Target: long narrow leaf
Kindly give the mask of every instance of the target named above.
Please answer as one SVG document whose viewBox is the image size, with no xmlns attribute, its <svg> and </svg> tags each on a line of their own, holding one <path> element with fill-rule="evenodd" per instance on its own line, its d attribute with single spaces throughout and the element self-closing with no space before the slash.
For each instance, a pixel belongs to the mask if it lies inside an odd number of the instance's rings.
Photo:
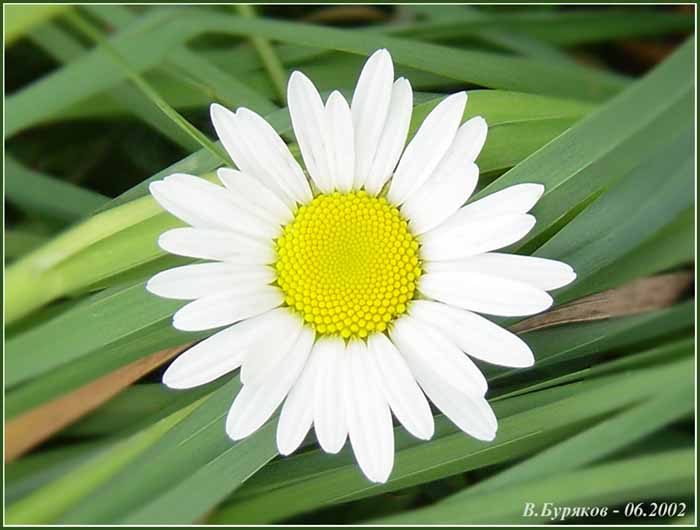
<svg viewBox="0 0 700 530">
<path fill-rule="evenodd" d="M 550 477 L 521 486 L 517 485 L 494 493 L 477 496 L 467 501 L 455 500 L 418 511 L 407 512 L 401 515 L 372 522 L 381 524 L 422 523 L 462 524 L 467 523 L 498 524 L 511 523 L 530 524 L 555 520 L 553 514 L 542 513 L 541 508 L 537 516 L 523 517 L 523 512 L 527 503 L 535 502 L 540 508 L 543 502 L 550 502 L 559 506 L 594 506 L 600 504 L 609 506 L 628 501 L 636 501 L 692 495 L 694 476 L 693 450 L 683 449 L 610 463 L 571 473 Z"/>
<path fill-rule="evenodd" d="M 11 203 L 28 212 L 47 216 L 70 223 L 87 216 L 93 211 L 108 202 L 109 198 L 97 193 L 57 179 L 25 167 L 11 157 L 7 157 L 5 161 L 5 191 L 7 200 Z"/>
<path fill-rule="evenodd" d="M 145 17 L 111 40 L 110 44 L 118 54 L 127 58 L 134 72 L 140 73 L 156 64 L 173 48 L 202 33 L 217 32 L 232 35 L 258 36 L 308 46 L 339 50 L 365 55 L 379 48 L 388 47 L 398 63 L 442 75 L 460 81 L 488 87 L 571 97 L 584 97 L 590 99 L 603 99 L 619 91 L 625 85 L 617 79 L 591 70 L 583 73 L 560 65 L 484 52 L 474 52 L 380 35 L 357 34 L 339 29 L 269 20 L 253 20 L 232 16 L 192 11 L 188 17 L 182 17 L 176 12 L 159 11 Z M 8 136 L 39 122 L 63 109 L 123 80 L 127 75 L 110 68 L 110 59 L 104 51 L 95 50 L 79 60 L 8 98 L 5 128 Z M 35 105 L 37 100 L 44 102 L 39 106 Z M 149 41 L 149 47 L 144 44 L 145 38 Z"/>
<path fill-rule="evenodd" d="M 215 517 L 214 521 L 229 523 L 256 523 L 276 521 L 310 509 L 393 490 L 493 463 L 491 457 L 508 445 L 505 455 L 512 458 L 517 447 L 528 450 L 524 442 L 528 437 L 599 416 L 654 393 L 647 385 L 658 376 L 670 381 L 691 363 L 688 359 L 665 368 L 644 370 L 630 374 L 625 378 L 589 389 L 583 386 L 578 394 L 574 388 L 571 395 L 547 404 L 530 408 L 505 418 L 498 410 L 498 401 L 494 404 L 500 419 L 499 434 L 496 442 L 486 445 L 465 436 L 450 424 L 441 424 L 433 441 L 427 444 L 412 442 L 402 429 L 396 429 L 397 453 L 391 479 L 384 485 L 371 485 L 362 477 L 348 452 L 344 452 L 345 458 L 330 457 L 317 450 L 285 459 L 267 467 L 255 476 L 241 492 L 241 498 L 235 499 Z M 529 394 L 520 397 L 526 399 Z"/>
</svg>

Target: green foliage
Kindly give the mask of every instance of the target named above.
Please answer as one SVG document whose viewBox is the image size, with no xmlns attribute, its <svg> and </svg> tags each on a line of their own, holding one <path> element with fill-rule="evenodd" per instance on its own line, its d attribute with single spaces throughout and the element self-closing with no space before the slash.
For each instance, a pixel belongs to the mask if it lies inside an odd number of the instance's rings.
<svg viewBox="0 0 700 530">
<path fill-rule="evenodd" d="M 645 276 L 689 267 L 694 260 L 694 48 L 692 15 L 644 6 L 569 9 L 562 7 L 366 6 L 346 11 L 329 6 L 259 6 L 255 12 L 226 6 L 16 6 L 6 13 L 7 62 L 18 75 L 6 98 L 6 133 L 5 415 L 9 423 L 156 351 L 198 340 L 213 332 L 185 333 L 172 329 L 171 316 L 183 303 L 148 295 L 143 284 L 153 273 L 191 260 L 166 255 L 155 245 L 158 234 L 181 223 L 160 209 L 148 193 L 148 184 L 178 170 L 215 181 L 214 170 L 228 162 L 219 143 L 212 141 L 206 110 L 214 100 L 232 108 L 244 105 L 264 115 L 299 157 L 284 99 L 285 76 L 297 68 L 310 75 L 324 95 L 337 88 L 350 96 L 365 54 L 383 46 L 391 51 L 398 75 L 409 77 L 416 92 L 411 135 L 445 94 L 466 89 L 470 97 L 464 117 L 485 116 L 489 126 L 488 141 L 478 160 L 482 176 L 476 198 L 521 182 L 543 182 L 546 192 L 534 210 L 538 225 L 513 251 L 567 261 L 577 270 L 577 282 L 554 293 L 557 303 L 570 302 Z M 234 443 L 224 434 L 224 416 L 241 385 L 236 374 L 188 392 L 162 388 L 157 373 L 130 387 L 5 467 L 7 522 L 18 524 L 249 524 L 256 523 L 499 524 L 548 522 L 546 517 L 522 518 L 524 502 L 616 507 L 631 502 L 693 498 L 694 300 L 689 292 L 673 306 L 639 314 L 561 325 L 523 334 L 538 360 L 533 368 L 518 370 L 483 366 L 500 429 L 492 444 L 471 439 L 438 413 L 434 439 L 423 443 L 396 426 L 396 465 L 388 483 L 379 486 L 366 481 L 347 446 L 337 455 L 323 454 L 310 434 L 299 453 L 282 459 L 275 450 L 275 417 L 250 438 Z M 652 43 L 680 42 L 671 54 L 648 71 L 619 40 L 661 37 Z M 81 127 L 94 127 L 95 135 L 120 139 L 125 166 L 81 141 L 75 132 Z M 310 23 L 317 15 L 346 17 L 348 12 L 375 18 L 339 24 Z M 85 172 L 67 174 L 65 167 L 94 155 Z"/>
<path fill-rule="evenodd" d="M 53 5 L 37 5 L 29 6 L 9 5 L 4 11 L 5 24 L 4 31 L 5 45 L 9 45 L 23 36 L 34 27 L 66 11 L 71 6 Z"/>
<path fill-rule="evenodd" d="M 25 167 L 9 156 L 5 161 L 5 197 L 13 205 L 28 213 L 52 218 L 71 223 L 87 216 L 95 210 L 106 203 L 109 199 L 103 195 L 91 191 L 51 177 Z"/>
</svg>

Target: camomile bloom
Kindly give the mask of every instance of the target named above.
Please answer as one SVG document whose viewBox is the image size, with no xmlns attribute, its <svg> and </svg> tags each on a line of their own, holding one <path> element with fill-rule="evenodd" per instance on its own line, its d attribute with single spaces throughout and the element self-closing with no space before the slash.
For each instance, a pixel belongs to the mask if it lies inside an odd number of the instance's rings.
<svg viewBox="0 0 700 530">
<path fill-rule="evenodd" d="M 170 365 L 162 379 L 169 388 L 184 389 L 206 384 L 239 368 L 242 387 L 229 410 L 225 426 L 228 436 L 237 441 L 255 432 L 280 408 L 275 440 L 280 454 L 287 455 L 298 449 L 312 428 L 323 451 L 337 454 L 348 439 L 360 467 L 370 481 L 387 481 L 395 460 L 393 415 L 415 438 L 429 440 L 435 429 L 429 401 L 466 434 L 484 442 L 495 439 L 498 421 L 485 397 L 488 383 L 471 357 L 500 366 L 527 367 L 535 362 L 531 350 L 520 338 L 479 315 L 526 316 L 548 309 L 553 301 L 547 292 L 574 281 L 573 268 L 558 261 L 494 252 L 523 238 L 533 227 L 536 219 L 528 213 L 544 192 L 542 184 L 518 184 L 465 205 L 477 186 L 479 170 L 475 162 L 488 134 L 485 120 L 479 116 L 461 123 L 468 97 L 463 91 L 445 98 L 432 110 L 406 146 L 413 105 L 412 89 L 406 78 L 395 79 L 390 53 L 380 49 L 366 61 L 350 103 L 336 90 L 324 102 L 311 80 L 296 70 L 288 82 L 288 108 L 305 167 L 293 157 L 284 141 L 261 116 L 243 107 L 234 112 L 214 103 L 210 113 L 218 136 L 238 169 L 221 168 L 217 174 L 222 186 L 188 174 L 174 174 L 151 184 L 150 192 L 163 208 L 190 226 L 165 231 L 157 242 L 167 252 L 206 261 L 160 272 L 148 281 L 147 289 L 158 296 L 191 301 L 174 314 L 172 326 L 185 332 L 224 328 L 185 352 Z"/>
</svg>

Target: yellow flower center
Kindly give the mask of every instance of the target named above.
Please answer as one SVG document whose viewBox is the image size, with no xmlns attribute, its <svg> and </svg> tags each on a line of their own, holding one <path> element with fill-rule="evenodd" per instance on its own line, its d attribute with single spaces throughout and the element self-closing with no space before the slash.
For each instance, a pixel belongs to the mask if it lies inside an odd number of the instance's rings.
<svg viewBox="0 0 700 530">
<path fill-rule="evenodd" d="M 277 283 L 285 294 L 286 304 L 297 312 L 321 334 L 339 335 L 345 338 L 366 336 L 371 333 L 384 331 L 391 321 L 406 311 L 407 304 L 414 296 L 417 280 L 421 273 L 418 243 L 396 207 L 391 206 L 384 198 L 377 198 L 360 191 L 356 192 L 319 195 L 307 205 L 300 207 L 293 220 L 285 226 L 283 234 L 277 241 Z"/>
</svg>

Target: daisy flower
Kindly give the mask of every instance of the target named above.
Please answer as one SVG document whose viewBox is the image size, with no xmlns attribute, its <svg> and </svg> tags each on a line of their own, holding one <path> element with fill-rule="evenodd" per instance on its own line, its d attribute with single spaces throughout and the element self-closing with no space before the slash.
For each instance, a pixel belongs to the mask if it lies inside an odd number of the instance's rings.
<svg viewBox="0 0 700 530">
<path fill-rule="evenodd" d="M 162 207 L 190 226 L 163 232 L 158 242 L 162 250 L 207 261 L 160 272 L 148 281 L 147 290 L 161 297 L 192 300 L 173 315 L 173 327 L 186 332 L 226 327 L 185 352 L 169 366 L 162 380 L 169 388 L 184 389 L 205 384 L 239 368 L 242 387 L 228 413 L 225 429 L 229 437 L 237 441 L 256 431 L 281 407 L 276 434 L 277 447 L 283 456 L 296 451 L 312 428 L 321 447 L 327 453 L 338 453 L 348 438 L 360 467 L 369 480 L 381 483 L 388 479 L 395 459 L 392 414 L 414 437 L 430 440 L 435 428 L 428 399 L 466 434 L 483 441 L 494 440 L 498 421 L 485 397 L 488 383 L 471 357 L 501 366 L 526 367 L 534 363 L 532 351 L 520 338 L 479 315 L 526 316 L 548 309 L 553 301 L 547 292 L 574 281 L 573 268 L 558 261 L 493 252 L 523 238 L 536 223 L 528 212 L 542 195 L 542 184 L 516 185 L 465 205 L 477 184 L 479 170 L 475 162 L 488 134 L 485 119 L 477 117 L 461 123 L 467 99 L 465 91 L 446 97 L 430 112 L 410 142 L 406 144 L 413 103 L 409 80 L 395 79 L 390 53 L 380 49 L 365 62 L 350 105 L 338 90 L 324 102 L 312 82 L 297 70 L 288 82 L 288 107 L 305 168 L 299 164 L 273 128 L 256 113 L 243 107 L 234 112 L 214 103 L 210 113 L 218 136 L 238 168 L 217 170 L 223 187 L 189 174 L 174 174 L 151 184 L 150 192 Z"/>
</svg>

